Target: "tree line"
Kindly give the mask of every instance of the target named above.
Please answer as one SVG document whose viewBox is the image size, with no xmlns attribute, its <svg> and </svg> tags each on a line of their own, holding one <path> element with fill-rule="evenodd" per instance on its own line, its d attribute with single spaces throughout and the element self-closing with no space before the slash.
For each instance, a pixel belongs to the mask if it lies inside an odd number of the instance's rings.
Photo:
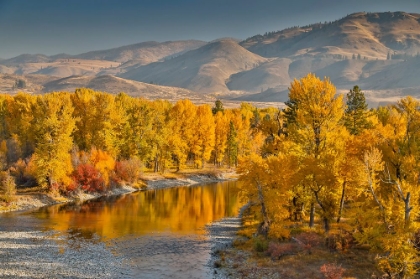
<svg viewBox="0 0 420 279">
<path fill-rule="evenodd" d="M 43 95 L 33 95 L 22 93 L 12 96 L 4 94 L 0 96 L 0 167 L 2 171 L 1 181 L 4 185 L 12 177 L 17 185 L 26 186 L 40 185 L 48 190 L 66 194 L 75 190 L 92 191 L 102 191 L 126 183 L 136 183 L 143 166 L 158 172 L 164 172 L 171 168 L 179 170 L 186 167 L 202 168 L 206 162 L 219 166 L 236 166 L 238 155 L 255 152 L 257 146 L 249 127 L 253 117 L 255 108 L 245 103 L 236 109 L 225 109 L 219 100 L 213 108 L 209 105 L 194 105 L 190 100 L 180 100 L 174 104 L 161 100 L 152 101 L 141 98 L 134 98 L 122 93 L 114 95 L 83 88 L 72 93 L 66 92 L 56 92 Z"/>
</svg>

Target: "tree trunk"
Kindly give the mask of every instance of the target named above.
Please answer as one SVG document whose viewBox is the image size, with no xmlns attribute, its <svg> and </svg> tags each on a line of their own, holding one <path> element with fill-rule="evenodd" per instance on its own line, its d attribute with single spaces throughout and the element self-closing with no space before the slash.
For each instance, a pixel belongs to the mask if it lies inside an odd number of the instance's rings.
<svg viewBox="0 0 420 279">
<path fill-rule="evenodd" d="M 158 155 L 155 156 L 154 165 L 154 171 L 155 173 L 159 172 L 159 168 Z"/>
<path fill-rule="evenodd" d="M 315 214 L 315 204 L 313 201 L 311 204 L 310 214 L 309 227 L 313 228 L 312 227 L 314 226 Z"/>
<path fill-rule="evenodd" d="M 406 197 L 407 198 L 403 199 L 405 206 L 405 222 L 406 226 L 408 226 L 410 222 L 410 216 L 412 208 L 410 205 L 411 194 L 412 193 L 408 192 Z"/>
<path fill-rule="evenodd" d="M 337 223 L 339 223 L 341 219 L 342 212 L 344 205 L 345 196 L 346 186 L 347 182 L 345 181 L 344 180 L 342 187 L 342 193 L 341 197 L 339 210 L 338 214 Z"/>
<path fill-rule="evenodd" d="M 328 233 L 330 229 L 329 221 L 328 218 L 325 217 L 323 218 L 324 224 L 325 233 Z"/>
<path fill-rule="evenodd" d="M 261 214 L 262 212 L 263 221 L 260 225 L 258 231 L 258 233 L 262 235 L 266 238 L 267 238 L 269 230 L 270 224 L 271 223 L 269 218 L 265 203 L 265 201 L 263 193 L 262 186 L 259 181 L 255 181 L 257 182 L 258 191 L 258 195 L 261 206 Z"/>
</svg>

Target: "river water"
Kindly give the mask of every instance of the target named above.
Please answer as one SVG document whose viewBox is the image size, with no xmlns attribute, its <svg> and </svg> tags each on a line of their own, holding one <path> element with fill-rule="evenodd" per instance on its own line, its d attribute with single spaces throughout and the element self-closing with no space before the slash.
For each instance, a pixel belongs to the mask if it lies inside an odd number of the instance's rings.
<svg viewBox="0 0 420 279">
<path fill-rule="evenodd" d="M 206 225 L 224 218 L 237 216 L 241 205 L 238 195 L 237 182 L 225 182 L 198 186 L 180 187 L 139 192 L 115 197 L 105 197 L 80 204 L 68 204 L 51 206 L 28 212 L 18 213 L 9 213 L 1 215 L 0 231 L 11 231 L 19 229 L 49 231 L 53 231 L 70 238 L 83 238 L 83 240 L 105 242 L 109 248 L 117 255 L 122 256 L 127 267 L 126 271 L 120 278 L 211 278 L 212 274 L 208 262 L 210 258 L 210 246 L 209 235 L 206 229 Z"/>
</svg>

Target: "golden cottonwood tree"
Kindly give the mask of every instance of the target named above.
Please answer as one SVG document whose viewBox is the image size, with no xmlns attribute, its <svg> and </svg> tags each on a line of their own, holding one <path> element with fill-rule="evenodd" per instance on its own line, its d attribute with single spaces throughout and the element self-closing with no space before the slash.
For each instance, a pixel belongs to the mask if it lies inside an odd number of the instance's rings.
<svg viewBox="0 0 420 279">
<path fill-rule="evenodd" d="M 173 106 L 171 110 L 169 115 L 170 119 L 171 134 L 169 137 L 169 143 L 172 148 L 171 152 L 175 157 L 176 164 L 178 169 L 184 168 L 189 154 L 190 148 L 194 134 L 195 120 L 196 122 L 196 108 L 194 104 L 189 100 L 180 100 Z"/>
<path fill-rule="evenodd" d="M 225 114 L 221 111 L 218 111 L 215 115 L 214 119 L 215 123 L 215 140 L 214 153 L 213 160 L 215 165 L 220 166 L 221 166 L 224 158 L 227 146 L 227 142 L 229 129 L 229 120 Z"/>
<path fill-rule="evenodd" d="M 51 93 L 46 95 L 37 97 L 36 101 L 33 105 L 33 119 L 30 124 L 34 134 L 35 151 L 34 155 L 34 161 L 36 168 L 36 177 L 39 184 L 53 189 L 59 185 L 69 183 L 68 176 L 72 170 L 70 151 L 73 145 L 73 141 L 71 136 L 75 128 L 75 120 L 73 116 L 73 107 L 68 93 Z"/>
<path fill-rule="evenodd" d="M 15 139 L 18 143 L 21 152 L 21 156 L 25 158 L 29 156 L 33 153 L 34 149 L 33 143 L 32 134 L 31 122 L 34 118 L 32 111 L 32 107 L 35 102 L 36 97 L 26 93 L 19 93 L 12 98 L 14 99 L 9 98 L 6 100 L 7 104 L 6 123 L 7 130 L 11 138 Z"/>
<path fill-rule="evenodd" d="M 254 153 L 247 156 L 240 156 L 237 172 L 240 176 L 240 181 L 243 181 L 241 191 L 250 201 L 255 202 L 260 205 L 262 221 L 258 229 L 259 234 L 266 236 L 269 234 L 277 238 L 281 238 L 288 237 L 290 232 L 287 227 L 289 214 L 289 207 L 291 196 L 290 185 L 293 179 L 294 173 L 297 168 L 297 160 L 292 156 L 282 154 L 278 156 L 271 156 L 264 158 Z"/>
<path fill-rule="evenodd" d="M 191 127 L 195 132 L 192 137 L 191 141 L 190 150 L 194 157 L 194 162 L 197 167 L 203 167 L 205 162 L 209 160 L 213 149 L 215 144 L 215 125 L 211 108 L 209 105 L 202 105 L 197 107 L 196 116 L 195 127 Z"/>
<path fill-rule="evenodd" d="M 72 103 L 74 107 L 74 116 L 77 120 L 76 124 L 77 128 L 74 133 L 74 140 L 81 150 L 88 151 L 93 147 L 106 151 L 113 156 L 116 156 L 119 152 L 118 148 L 119 144 L 119 133 L 122 129 L 123 118 L 124 116 L 123 112 L 118 110 L 118 106 L 116 105 L 114 96 L 104 93 L 94 91 L 90 89 L 81 88 L 83 89 L 78 89 L 71 96 Z"/>
<path fill-rule="evenodd" d="M 337 172 L 340 160 L 345 147 L 342 136 L 347 130 L 339 123 L 344 112 L 342 95 L 336 96 L 336 90 L 333 84 L 327 79 L 321 80 L 312 74 L 311 73 L 299 80 L 294 80 L 289 89 L 289 98 L 297 102 L 296 117 L 295 122 L 290 124 L 290 139 L 299 146 L 301 169 L 298 174 L 301 179 L 300 184 L 309 189 L 313 196 L 313 201 L 319 204 L 322 211 L 321 215 L 324 222 L 324 227 L 327 232 L 330 226 L 330 220 L 337 215 L 338 204 L 341 196 Z M 314 203 L 311 204 L 311 215 L 314 211 Z"/>
</svg>

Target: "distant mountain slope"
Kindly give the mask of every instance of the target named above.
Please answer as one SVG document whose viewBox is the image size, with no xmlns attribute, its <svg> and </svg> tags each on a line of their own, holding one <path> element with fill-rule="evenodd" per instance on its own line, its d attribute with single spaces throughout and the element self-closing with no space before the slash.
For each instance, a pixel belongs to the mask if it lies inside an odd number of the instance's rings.
<svg viewBox="0 0 420 279">
<path fill-rule="evenodd" d="M 176 56 L 190 50 L 196 49 L 206 44 L 206 42 L 195 40 L 188 40 L 186 41 L 170 41 L 161 43 L 155 42 L 147 42 L 125 46 L 106 50 L 93 51 L 73 56 L 76 58 L 94 60 L 103 60 L 114 61 L 123 63 L 134 60 L 143 65 L 150 63 L 155 62 L 170 56 Z"/>
<path fill-rule="evenodd" d="M 212 98 L 203 97 L 202 95 L 183 88 L 153 85 L 135 81 L 127 80 L 117 77 L 108 75 L 104 76 L 74 76 L 63 78 L 52 77 L 47 75 L 28 75 L 24 76 L 14 75 L 0 74 L 0 93 L 15 93 L 22 91 L 33 93 L 42 93 L 62 91 L 73 92 L 78 88 L 85 87 L 100 91 L 116 94 L 123 92 L 129 95 L 139 97 L 143 97 L 151 99 L 165 99 L 173 101 L 186 98 L 199 101 L 212 101 Z M 13 86 L 18 79 L 23 79 L 26 83 L 25 89 L 15 89 Z"/>
<path fill-rule="evenodd" d="M 292 80 L 289 74 L 289 68 L 292 60 L 285 58 L 280 58 L 269 62 L 265 63 L 260 66 L 247 71 L 240 72 L 232 75 L 227 83 L 227 85 L 230 90 L 234 90 L 250 92 L 260 92 L 274 87 L 288 85 Z"/>
<path fill-rule="evenodd" d="M 254 68 L 268 60 L 248 51 L 232 40 L 222 40 L 210 43 L 198 49 L 190 51 L 175 58 L 162 62 L 154 63 L 133 69 L 125 73 L 121 74 L 121 77 L 140 81 L 186 88 L 195 91 L 203 93 L 220 93 L 229 91 L 225 83 L 231 75 L 246 70 Z"/>
<path fill-rule="evenodd" d="M 25 63 L 42 63 L 49 62 L 53 59 L 45 55 L 41 54 L 34 54 L 36 55 L 28 54 L 23 54 L 9 59 L 2 60 L 1 59 L 0 64 L 8 66 L 13 66 Z"/>
<path fill-rule="evenodd" d="M 357 13 L 349 15 L 339 20 L 330 23 L 318 24 L 302 27 L 296 27 L 287 29 L 277 32 L 271 32 L 264 35 L 258 35 L 241 42 L 241 45 L 251 51 L 264 57 L 292 57 L 306 55 L 337 55 L 346 56 L 350 58 L 354 55 L 361 55 L 361 57 L 386 59 L 388 53 L 406 53 L 412 55 L 420 51 L 420 15 L 401 12 L 389 12 L 385 13 Z"/>
</svg>

